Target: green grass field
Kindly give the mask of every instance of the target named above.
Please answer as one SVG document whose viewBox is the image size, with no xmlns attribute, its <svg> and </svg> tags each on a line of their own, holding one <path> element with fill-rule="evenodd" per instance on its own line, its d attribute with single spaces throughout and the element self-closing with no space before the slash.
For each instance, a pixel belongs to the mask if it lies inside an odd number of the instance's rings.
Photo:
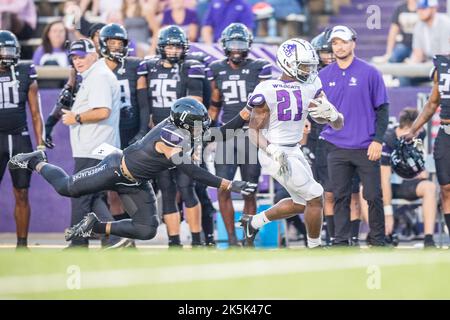
<svg viewBox="0 0 450 320">
<path fill-rule="evenodd" d="M 264 250 L 190 250 L 170 251 L 162 249 L 142 249 L 130 252 L 104 252 L 97 250 L 86 252 L 62 252 L 58 250 L 35 249 L 31 252 L 16 253 L 13 249 L 1 249 L 0 254 L 0 299 L 7 299 L 450 299 L 450 256 L 447 250 L 428 251 L 407 249 L 385 250 L 362 249 L 342 250 L 318 250 L 314 251 L 302 249 Z"/>
</svg>

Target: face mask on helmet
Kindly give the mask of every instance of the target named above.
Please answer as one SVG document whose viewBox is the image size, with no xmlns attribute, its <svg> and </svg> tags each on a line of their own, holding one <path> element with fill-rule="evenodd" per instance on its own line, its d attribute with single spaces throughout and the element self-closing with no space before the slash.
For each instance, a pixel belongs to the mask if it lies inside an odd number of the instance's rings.
<svg viewBox="0 0 450 320">
<path fill-rule="evenodd" d="M 412 142 L 408 142 L 401 140 L 392 153 L 390 161 L 393 171 L 398 175 L 403 178 L 407 179 L 411 179 L 415 177 L 422 172 L 425 168 L 425 162 L 423 156 L 423 151 L 422 142 L 420 139 L 416 139 Z"/>
<path fill-rule="evenodd" d="M 226 54 L 230 59 L 233 63 L 238 64 L 240 63 L 247 57 L 250 47 L 248 42 L 244 40 L 238 40 L 234 39 L 236 40 L 231 40 L 225 41 L 225 52 Z"/>
<path fill-rule="evenodd" d="M 318 75 L 317 68 L 318 64 L 307 64 L 300 62 L 294 62 L 294 66 L 292 66 L 292 70 L 296 73 L 293 75 L 299 82 L 310 84 L 314 82 Z"/>
<path fill-rule="evenodd" d="M 109 38 L 111 39 L 106 39 L 106 44 L 110 58 L 114 60 L 119 61 L 127 56 L 128 50 L 124 42 L 125 41 L 121 39 L 117 39 Z"/>
<path fill-rule="evenodd" d="M 169 44 L 165 45 L 162 49 L 163 52 L 162 56 L 172 64 L 178 63 L 183 57 L 185 53 L 184 50 L 184 45 L 179 43 L 175 43 L 177 44 Z"/>
<path fill-rule="evenodd" d="M 0 65 L 5 67 L 9 67 L 16 64 L 18 60 L 19 53 L 16 47 L 0 47 Z"/>
</svg>

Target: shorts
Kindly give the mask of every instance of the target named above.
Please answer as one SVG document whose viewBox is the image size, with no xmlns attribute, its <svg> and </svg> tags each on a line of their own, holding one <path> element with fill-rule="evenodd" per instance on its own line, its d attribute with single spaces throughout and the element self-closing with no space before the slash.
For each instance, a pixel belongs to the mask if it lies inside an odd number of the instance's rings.
<svg viewBox="0 0 450 320">
<path fill-rule="evenodd" d="M 450 135 L 446 133 L 442 127 L 438 131 L 437 139 L 436 137 L 434 148 L 434 155 L 436 170 L 437 178 L 440 185 L 445 185 L 450 184 Z"/>
<path fill-rule="evenodd" d="M 258 154 L 261 167 L 282 185 L 287 191 L 294 202 L 299 204 L 306 205 L 306 202 L 323 195 L 323 188 L 320 184 L 316 182 L 313 176 L 312 171 L 299 146 L 294 147 L 278 147 L 287 154 L 291 170 L 291 174 L 288 176 L 283 176 L 279 175 L 279 164 L 275 161 L 263 151 L 259 150 Z"/>
<path fill-rule="evenodd" d="M 217 144 L 215 160 L 215 165 L 216 175 L 229 180 L 233 180 L 238 166 L 240 169 L 242 180 L 254 183 L 258 183 L 261 172 L 261 167 L 258 160 L 257 149 L 250 141 L 247 134 L 245 137 L 235 137 L 234 139 L 230 139 L 224 142 L 218 142 Z"/>
<path fill-rule="evenodd" d="M 417 190 L 417 186 L 423 181 L 425 181 L 425 179 L 414 179 L 410 180 L 405 180 L 400 184 L 392 184 L 392 198 L 395 199 L 404 199 L 410 201 L 416 201 L 414 200 L 420 199 L 418 198 L 416 190 Z"/>
<path fill-rule="evenodd" d="M 31 140 L 28 132 L 26 129 L 20 134 L 15 134 L 11 135 L 3 133 L 0 133 L 0 182 L 2 179 L 8 162 L 11 157 L 19 153 L 27 153 L 33 151 Z M 32 171 L 25 169 L 17 169 L 15 170 L 9 170 L 10 172 L 13 186 L 17 189 L 25 189 L 29 188 L 30 184 L 31 177 Z"/>
</svg>

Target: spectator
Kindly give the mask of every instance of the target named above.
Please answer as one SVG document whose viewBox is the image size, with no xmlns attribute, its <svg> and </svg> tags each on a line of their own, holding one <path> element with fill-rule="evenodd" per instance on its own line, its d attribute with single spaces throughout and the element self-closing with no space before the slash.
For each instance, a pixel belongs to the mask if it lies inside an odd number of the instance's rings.
<svg viewBox="0 0 450 320">
<path fill-rule="evenodd" d="M 142 57 L 150 50 L 149 41 L 151 37 L 158 29 L 158 23 L 154 18 L 153 11 L 147 6 L 142 6 L 138 0 L 124 0 L 122 8 L 122 14 L 124 18 L 124 26 L 128 33 L 130 39 L 132 39 L 137 42 L 138 51 L 137 55 Z"/>
<path fill-rule="evenodd" d="M 243 23 L 251 31 L 254 23 L 252 10 L 245 0 L 212 0 L 210 3 L 206 13 L 201 33 L 202 39 L 205 43 L 210 44 L 219 40 L 224 29 L 231 23 Z"/>
<path fill-rule="evenodd" d="M 64 3 L 64 10 L 63 8 L 64 16 L 63 20 L 65 26 L 68 31 L 68 36 L 70 41 L 73 41 L 88 37 L 90 28 L 92 24 L 88 21 L 82 13 L 81 9 L 77 1 L 69 0 Z"/>
<path fill-rule="evenodd" d="M 69 65 L 69 61 L 66 53 L 64 48 L 66 39 L 68 41 L 68 34 L 66 28 L 61 20 L 57 20 L 48 24 L 44 29 L 42 39 L 42 45 L 38 47 L 33 56 L 33 61 L 35 65 L 55 65 L 63 67 L 67 67 Z"/>
<path fill-rule="evenodd" d="M 37 21 L 37 11 L 33 0 L 0 0 L 0 29 L 9 30 L 15 34 L 19 40 L 27 40 L 32 38 L 34 30 L 36 29 Z M 25 47 L 21 49 L 23 59 L 30 59 L 33 53 L 31 47 Z"/>
<path fill-rule="evenodd" d="M 320 136 L 327 141 L 328 157 L 328 171 L 335 202 L 334 208 L 335 244 L 348 246 L 351 235 L 350 210 L 352 177 L 356 171 L 364 187 L 363 195 L 369 205 L 369 222 L 370 230 L 367 241 L 369 245 L 384 246 L 385 227 L 381 187 L 380 168 L 379 160 L 381 156 L 383 136 L 386 130 L 388 122 L 389 108 L 386 89 L 381 74 L 372 66 L 354 56 L 356 33 L 348 27 L 342 26 L 335 26 L 329 36 L 336 61 L 320 71 L 319 75 L 323 85 L 323 89 L 330 102 L 345 116 L 345 126 L 338 132 L 327 124 Z"/>
<path fill-rule="evenodd" d="M 438 7 L 438 0 L 420 0 L 417 4 L 417 10 L 420 21 L 415 26 L 413 34 L 413 42 L 412 46 L 413 50 L 410 62 L 415 63 L 420 63 L 430 61 L 436 54 L 448 54 L 450 51 L 450 18 L 446 15 L 441 13 L 437 13 Z"/>
<path fill-rule="evenodd" d="M 416 0 L 407 0 L 397 7 L 392 17 L 390 28 L 387 41 L 386 53 L 383 57 L 383 62 L 399 63 L 404 61 L 407 58 L 411 56 L 412 50 L 412 41 L 414 28 L 419 19 L 416 10 Z"/>
<path fill-rule="evenodd" d="M 177 25 L 181 27 L 186 33 L 189 41 L 196 42 L 197 40 L 199 29 L 199 23 L 196 11 L 192 9 L 188 9 L 184 3 L 184 0 L 170 0 L 170 8 L 165 10 L 163 14 L 163 19 L 161 25 L 162 27 L 170 25 Z"/>
<path fill-rule="evenodd" d="M 81 12 L 84 16 L 85 13 L 88 9 L 92 2 L 91 10 L 91 14 L 95 16 L 99 16 L 103 17 L 108 13 L 106 12 L 120 10 L 122 7 L 123 0 L 81 0 L 80 3 Z"/>
<path fill-rule="evenodd" d="M 424 247 L 434 247 L 435 245 L 433 238 L 437 205 L 436 194 L 436 187 L 434 183 L 428 180 L 428 173 L 424 171 L 416 178 L 409 180 L 401 180 L 401 177 L 395 181 L 391 181 L 391 171 L 390 156 L 395 147 L 400 142 L 399 138 L 408 132 L 418 115 L 417 109 L 411 108 L 406 108 L 400 113 L 399 120 L 399 125 L 387 130 L 384 136 L 383 150 L 381 161 L 381 177 L 383 193 L 383 199 L 385 216 L 386 236 L 392 236 L 394 229 L 394 218 L 392 204 L 392 199 L 404 199 L 412 201 L 419 199 L 423 200 L 422 204 L 424 220 L 424 232 L 425 236 L 424 243 Z M 423 130 L 419 138 L 424 139 L 425 133 Z"/>
<path fill-rule="evenodd" d="M 274 10 L 274 17 L 277 22 L 277 34 L 285 38 L 291 38 L 296 36 L 300 33 L 299 26 L 299 22 L 297 21 L 295 16 L 299 16 L 303 13 L 302 0 L 268 0 L 267 2 L 271 5 Z"/>
</svg>

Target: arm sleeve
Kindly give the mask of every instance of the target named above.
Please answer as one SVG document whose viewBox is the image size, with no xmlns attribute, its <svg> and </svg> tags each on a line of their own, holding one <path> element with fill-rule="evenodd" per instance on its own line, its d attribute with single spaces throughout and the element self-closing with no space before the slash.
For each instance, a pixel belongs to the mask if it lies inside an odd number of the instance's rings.
<svg viewBox="0 0 450 320">
<path fill-rule="evenodd" d="M 376 141 L 382 143 L 384 139 L 383 139 L 385 132 L 386 132 L 389 121 L 389 105 L 390 104 L 386 103 L 380 106 L 375 110 L 376 116 L 376 130 L 375 135 L 372 141 Z"/>
<path fill-rule="evenodd" d="M 217 188 L 219 188 L 221 184 L 223 179 L 216 176 L 192 163 L 190 163 L 190 158 L 187 162 L 183 161 L 183 163 L 175 166 L 187 175 L 205 185 Z M 188 155 L 184 155 L 185 157 Z"/>
<path fill-rule="evenodd" d="M 214 127 L 210 129 L 211 131 L 211 136 L 209 141 L 207 142 L 224 141 L 233 137 L 235 136 L 233 135 L 226 134 L 226 133 L 228 129 L 232 129 L 233 130 L 238 129 L 243 127 L 246 122 L 239 114 L 233 118 L 225 124 L 220 127 Z"/>
<path fill-rule="evenodd" d="M 189 78 L 187 86 L 187 95 L 203 97 L 203 81 L 205 77 L 205 74 L 204 69 L 202 65 L 196 65 L 191 67 L 188 71 L 188 76 Z"/>
<path fill-rule="evenodd" d="M 140 125 L 140 131 L 145 132 L 147 132 L 149 128 L 148 127 L 149 118 L 150 114 L 150 108 L 148 102 L 147 88 L 137 89 L 137 98 L 139 107 Z"/>
</svg>

